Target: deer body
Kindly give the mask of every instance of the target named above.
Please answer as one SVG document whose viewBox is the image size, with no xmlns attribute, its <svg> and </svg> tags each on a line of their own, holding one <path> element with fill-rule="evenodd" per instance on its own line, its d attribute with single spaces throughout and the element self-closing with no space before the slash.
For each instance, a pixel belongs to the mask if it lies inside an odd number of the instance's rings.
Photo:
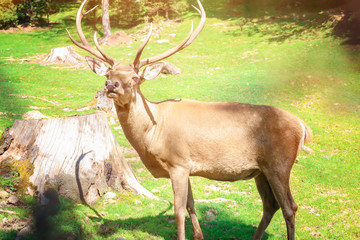
<svg viewBox="0 0 360 240">
<path fill-rule="evenodd" d="M 161 64 L 150 66 L 141 71 L 143 66 L 158 62 L 187 47 L 198 35 L 204 26 L 206 18 L 205 12 L 199 0 L 199 9 L 195 8 L 201 15 L 200 23 L 180 44 L 162 54 L 148 59 L 140 60 L 141 54 L 151 36 L 152 27 L 147 38 L 140 47 L 132 64 L 124 65 L 105 53 L 99 45 L 95 33 L 94 40 L 97 51 L 90 46 L 81 29 L 82 10 L 87 0 L 84 1 L 78 11 L 76 19 L 76 27 L 82 43 L 78 42 L 68 33 L 72 42 L 98 58 L 85 57 L 92 70 L 99 75 L 106 77 L 105 89 L 108 97 L 113 99 L 121 125 L 128 140 L 136 150 L 144 164 L 155 178 L 170 178 L 174 194 L 175 219 L 177 226 L 178 240 L 185 240 L 185 212 L 188 211 L 193 227 L 195 239 L 204 239 L 195 211 L 189 176 L 200 176 L 215 180 L 232 181 L 254 178 L 263 203 L 263 215 L 260 223 L 252 239 L 260 239 L 276 211 L 281 208 L 286 223 L 288 239 L 295 239 L 295 215 L 297 206 L 292 197 L 289 185 L 290 172 L 300 150 L 311 150 L 303 145 L 311 140 L 311 131 L 303 121 L 287 111 L 271 106 L 236 103 L 204 102 L 182 99 L 171 99 L 156 103 L 147 100 L 141 92 L 140 85 L 146 80 L 152 79 L 158 76 Z"/>
<path fill-rule="evenodd" d="M 169 178 L 169 167 L 179 166 L 188 170 L 191 176 L 199 176 L 222 181 L 233 181 L 253 178 L 260 173 L 260 167 L 276 152 L 289 152 L 289 158 L 296 159 L 291 154 L 297 153 L 301 139 L 305 133 L 300 120 L 295 116 L 281 109 L 270 106 L 266 106 L 237 103 L 225 103 L 219 102 L 211 103 L 182 99 L 169 100 L 158 103 L 149 102 L 139 91 L 132 103 L 124 109 L 116 105 L 120 122 L 127 138 L 137 151 L 148 170 L 157 178 Z"/>
</svg>

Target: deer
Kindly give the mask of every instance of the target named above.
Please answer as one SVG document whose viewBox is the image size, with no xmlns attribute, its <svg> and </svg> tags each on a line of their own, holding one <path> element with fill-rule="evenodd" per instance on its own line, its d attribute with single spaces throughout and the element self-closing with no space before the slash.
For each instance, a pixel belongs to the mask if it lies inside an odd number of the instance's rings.
<svg viewBox="0 0 360 240">
<path fill-rule="evenodd" d="M 152 23 L 150 26 L 148 35 L 139 48 L 132 64 L 124 64 L 107 54 L 98 43 L 95 31 L 93 38 L 96 49 L 91 46 L 84 36 L 81 25 L 82 18 L 88 13 L 82 13 L 87 0 L 84 0 L 78 10 L 76 16 L 76 27 L 81 43 L 74 39 L 68 30 L 69 39 L 77 46 L 92 54 L 95 58 L 86 56 L 86 61 L 93 72 L 106 78 L 105 89 L 107 96 L 113 100 L 119 121 L 127 139 L 137 152 L 145 166 L 155 178 L 170 178 L 174 196 L 174 212 L 177 229 L 177 239 L 185 240 L 185 219 L 187 210 L 192 223 L 194 239 L 204 239 L 195 209 L 190 177 L 197 176 L 220 181 L 232 181 L 254 179 L 263 204 L 263 215 L 252 239 L 261 239 L 275 212 L 281 209 L 287 228 L 287 239 L 295 239 L 295 214 L 298 207 L 293 198 L 289 186 L 290 172 L 300 150 L 313 151 L 304 145 L 312 139 L 312 131 L 301 119 L 285 110 L 273 106 L 231 102 L 205 102 L 183 99 L 170 99 L 159 102 L 152 102 L 142 94 L 140 86 L 144 81 L 154 79 L 160 74 L 160 70 L 147 71 L 153 64 L 167 58 L 189 46 L 201 32 L 205 24 L 206 14 L 201 2 L 197 0 L 199 8 L 193 6 L 200 15 L 200 22 L 194 31 L 193 24 L 189 33 L 181 43 L 159 55 L 141 60 L 142 52 L 152 36 Z"/>
</svg>

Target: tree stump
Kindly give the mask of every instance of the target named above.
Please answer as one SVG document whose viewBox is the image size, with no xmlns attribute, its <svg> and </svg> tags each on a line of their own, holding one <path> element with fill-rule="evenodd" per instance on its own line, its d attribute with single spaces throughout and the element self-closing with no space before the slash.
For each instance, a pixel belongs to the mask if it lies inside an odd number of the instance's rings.
<svg viewBox="0 0 360 240">
<path fill-rule="evenodd" d="M 0 157 L 0 171 L 10 171 L 15 168 L 20 174 L 20 185 L 30 193 L 37 194 L 42 194 L 49 189 L 55 189 L 59 195 L 78 201 L 84 201 L 90 204 L 94 202 L 110 188 L 118 190 L 125 189 L 156 199 L 156 197 L 139 184 L 132 170 L 122 155 L 122 150 L 112 132 L 107 120 L 105 113 L 94 113 L 62 118 L 48 119 L 16 120 L 12 128 L 8 131 L 8 135 L 12 136 L 13 140 Z M 3 136 L 3 139 L 12 139 L 7 136 Z M 5 141 L 0 141 L 0 145 Z"/>
<path fill-rule="evenodd" d="M 65 46 L 67 47 L 62 47 L 51 49 L 51 53 L 43 60 L 43 63 L 48 64 L 66 64 L 77 65 L 81 63 L 78 61 L 84 61 L 85 59 L 80 55 L 76 53 L 72 46 Z"/>
<path fill-rule="evenodd" d="M 95 93 L 95 97 L 94 98 L 96 101 L 96 108 L 101 111 L 104 111 L 108 116 L 117 117 L 117 115 L 114 103 L 113 104 L 113 99 L 107 97 L 105 90 L 104 91 L 104 88 L 101 89 Z"/>
</svg>

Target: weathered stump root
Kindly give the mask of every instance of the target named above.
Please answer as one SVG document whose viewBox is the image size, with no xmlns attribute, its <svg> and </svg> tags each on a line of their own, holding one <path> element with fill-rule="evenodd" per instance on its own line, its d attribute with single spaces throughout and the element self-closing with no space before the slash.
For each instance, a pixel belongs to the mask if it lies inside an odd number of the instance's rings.
<svg viewBox="0 0 360 240">
<path fill-rule="evenodd" d="M 29 183 L 23 185 L 29 193 L 41 194 L 50 188 L 54 188 L 62 196 L 78 201 L 85 201 L 90 204 L 95 201 L 110 188 L 118 190 L 129 190 L 153 198 L 157 198 L 139 184 L 132 170 L 122 155 L 122 151 L 113 134 L 104 113 L 93 113 L 84 115 L 62 118 L 30 120 L 16 120 L 13 126 L 5 135 L 3 143 L 11 141 L 9 135 L 14 137 L 10 145 L 3 148 L 4 152 L 0 157 L 0 165 L 1 169 L 11 166 L 16 168 L 20 174 L 21 181 Z"/>
</svg>

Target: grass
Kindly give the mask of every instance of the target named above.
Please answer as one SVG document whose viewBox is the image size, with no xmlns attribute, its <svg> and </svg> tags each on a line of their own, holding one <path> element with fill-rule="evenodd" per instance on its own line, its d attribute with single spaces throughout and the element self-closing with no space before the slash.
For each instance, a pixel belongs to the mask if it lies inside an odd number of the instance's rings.
<svg viewBox="0 0 360 240">
<path fill-rule="evenodd" d="M 206 26 L 195 42 L 188 48 L 168 59 L 182 70 L 182 75 L 161 77 L 143 84 L 142 91 L 149 100 L 159 101 L 169 98 L 187 98 L 205 101 L 232 101 L 274 105 L 285 109 L 299 116 L 313 129 L 314 137 L 310 145 L 317 153 L 313 156 L 302 154 L 298 163 L 294 165 L 291 177 L 291 187 L 299 209 L 297 213 L 296 238 L 301 239 L 360 239 L 359 169 L 360 115 L 360 73 L 359 68 L 360 50 L 341 44 L 345 40 L 334 37 L 331 33 L 333 26 L 319 13 L 306 13 L 300 20 L 295 13 L 282 14 L 271 9 L 267 12 L 240 14 L 242 6 L 233 7 L 207 2 L 203 2 L 208 14 Z M 88 69 L 55 69 L 32 62 L 8 61 L 5 57 L 20 59 L 47 53 L 52 48 L 71 44 L 65 33 L 65 27 L 75 34 L 73 18 L 76 5 L 70 4 L 64 11 L 50 18 L 55 22 L 51 28 L 27 33 L 0 34 L 0 129 L 10 126 L 26 112 L 37 108 L 44 114 L 57 118 L 80 113 L 75 110 L 89 103 L 97 90 L 103 87 L 104 79 L 98 77 Z M 122 237 L 129 239 L 175 239 L 176 229 L 173 216 L 172 191 L 168 179 L 154 179 L 140 162 L 131 159 L 130 163 L 142 185 L 156 194 L 162 200 L 154 201 L 131 194 L 118 193 L 116 204 L 103 199 L 92 208 L 63 199 L 59 212 L 49 220 L 58 234 L 72 234 L 81 239 L 115 239 Z M 233 183 L 218 182 L 200 178 L 192 178 L 198 216 L 206 239 L 250 239 L 261 217 L 261 203 L 254 181 L 241 181 Z M 176 37 L 170 39 L 170 43 L 157 44 L 155 36 L 144 52 L 144 58 L 164 51 L 186 36 L 191 22 L 198 23 L 198 17 L 190 12 L 185 15 L 183 22 L 164 27 L 159 38 L 168 38 L 168 33 L 176 33 Z M 282 214 L 277 212 L 267 230 L 264 239 L 286 239 L 286 230 Z M 130 63 L 140 42 L 136 42 L 128 46 L 104 47 L 123 62 Z M 0 231 L 0 239 L 12 239 L 14 231 Z M 119 142 L 123 145 L 129 146 L 123 134 L 114 128 Z M 186 220 L 186 237 L 192 239 L 191 222 Z M 26 211 L 31 214 L 31 209 L 17 211 L 16 215 L 21 218 Z M 85 27 L 86 34 L 90 37 L 93 30 Z M 11 216 L 0 212 L 0 218 Z M 224 202 L 211 202 L 222 197 Z"/>
</svg>

